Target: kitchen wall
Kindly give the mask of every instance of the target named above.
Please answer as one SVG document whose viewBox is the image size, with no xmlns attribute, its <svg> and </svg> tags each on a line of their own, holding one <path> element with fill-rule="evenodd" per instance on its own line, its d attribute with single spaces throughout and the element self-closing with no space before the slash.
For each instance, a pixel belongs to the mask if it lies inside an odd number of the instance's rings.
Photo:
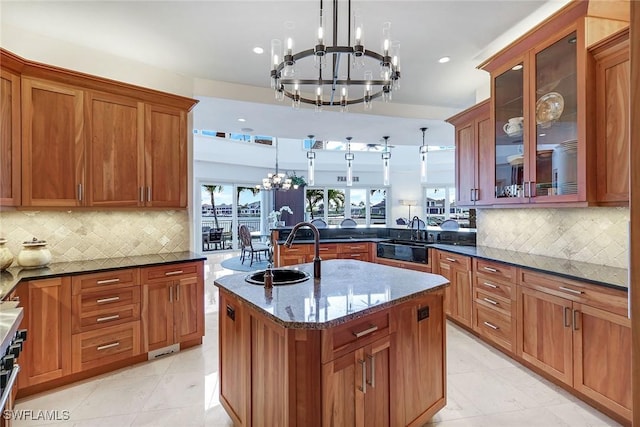
<svg viewBox="0 0 640 427">
<path fill-rule="evenodd" d="M 190 223 L 188 212 L 183 210 L 162 211 L 150 210 L 148 211 L 14 211 L 2 212 L 0 223 L 0 236 L 7 239 L 7 246 L 16 257 L 22 248 L 21 243 L 34 237 L 48 242 L 47 246 L 52 254 L 52 262 L 59 262 L 176 252 L 189 250 Z"/>
<path fill-rule="evenodd" d="M 519 209 L 477 209 L 477 245 L 486 246 L 559 258 L 624 268 L 628 268 L 628 230 L 629 208 L 599 208 Z"/>
</svg>

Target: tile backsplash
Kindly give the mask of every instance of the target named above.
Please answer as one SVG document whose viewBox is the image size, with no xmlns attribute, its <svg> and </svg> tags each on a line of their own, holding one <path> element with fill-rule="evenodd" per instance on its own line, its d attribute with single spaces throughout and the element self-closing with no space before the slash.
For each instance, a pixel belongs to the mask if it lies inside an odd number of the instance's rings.
<svg viewBox="0 0 640 427">
<path fill-rule="evenodd" d="M 52 254 L 52 262 L 61 262 L 140 255 L 186 251 L 190 249 L 189 219 L 188 212 L 175 210 L 161 211 L 9 211 L 0 213 L 0 236 L 7 239 L 6 245 L 16 258 L 22 247 L 22 242 L 36 237 L 47 242 L 47 246 Z"/>
<path fill-rule="evenodd" d="M 595 207 L 597 208 L 519 209 L 477 209 L 477 241 L 478 245 L 591 263 L 624 268 L 628 268 L 628 230 L 629 208 L 615 208 Z"/>
</svg>

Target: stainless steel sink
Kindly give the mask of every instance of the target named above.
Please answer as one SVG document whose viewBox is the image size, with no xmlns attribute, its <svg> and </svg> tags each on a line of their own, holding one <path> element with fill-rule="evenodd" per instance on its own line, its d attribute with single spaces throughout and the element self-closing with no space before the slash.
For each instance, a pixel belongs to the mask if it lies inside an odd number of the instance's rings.
<svg viewBox="0 0 640 427">
<path fill-rule="evenodd" d="M 272 282 L 274 286 L 289 285 L 304 282 L 310 278 L 310 274 L 303 271 L 292 269 L 272 269 L 273 278 Z M 264 285 L 264 278 L 266 270 L 261 270 L 248 275 L 244 279 L 249 283 L 259 285 Z"/>
</svg>

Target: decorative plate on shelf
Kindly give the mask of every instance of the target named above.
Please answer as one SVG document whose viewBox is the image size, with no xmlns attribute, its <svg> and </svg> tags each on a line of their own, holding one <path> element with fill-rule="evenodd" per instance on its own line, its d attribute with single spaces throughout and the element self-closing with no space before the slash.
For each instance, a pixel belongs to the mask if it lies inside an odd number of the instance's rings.
<svg viewBox="0 0 640 427">
<path fill-rule="evenodd" d="M 564 107 L 564 99 L 561 94 L 554 92 L 549 92 L 538 99 L 536 106 L 536 120 L 538 125 L 543 128 L 549 128 L 553 123 L 559 119 L 562 114 Z"/>
</svg>

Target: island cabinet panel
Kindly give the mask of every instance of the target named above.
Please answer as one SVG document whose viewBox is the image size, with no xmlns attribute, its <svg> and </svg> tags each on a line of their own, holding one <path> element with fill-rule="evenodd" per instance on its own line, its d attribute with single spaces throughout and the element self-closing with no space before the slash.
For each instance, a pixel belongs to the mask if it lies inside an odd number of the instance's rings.
<svg viewBox="0 0 640 427">
<path fill-rule="evenodd" d="M 142 195 L 144 163 L 142 122 L 144 115 L 144 105 L 134 99 L 102 93 L 86 92 L 86 109 L 87 155 L 87 203 L 91 206 L 139 206 L 143 201 Z"/>
<path fill-rule="evenodd" d="M 441 275 L 449 280 L 450 285 L 445 291 L 445 313 L 452 319 L 468 327 L 472 327 L 472 272 L 471 257 L 438 250 L 434 251 L 437 271 L 434 272 Z"/>
<path fill-rule="evenodd" d="M 84 144 L 83 91 L 74 87 L 39 79 L 22 77 L 22 206 L 38 206 L 71 207 L 84 205 L 83 190 L 84 184 Z"/>
<path fill-rule="evenodd" d="M 391 345 L 392 350 L 391 383 L 391 403 L 393 416 L 391 426 L 423 426 L 438 411 L 446 405 L 446 371 L 445 367 L 446 341 L 444 330 L 445 326 L 445 316 L 443 308 L 444 293 L 439 291 L 402 304 L 394 313 L 392 324 Z"/>
<path fill-rule="evenodd" d="M 319 247 L 319 252 L 322 260 L 339 259 L 339 244 L 335 243 L 321 243 Z M 313 250 L 310 254 L 309 262 L 313 261 Z"/>
<path fill-rule="evenodd" d="M 2 155 L 0 159 L 0 206 L 19 206 L 21 201 L 20 191 L 21 187 L 20 167 L 21 159 L 21 119 L 20 76 L 5 70 L 0 70 L 0 151 Z"/>
<path fill-rule="evenodd" d="M 21 372 L 18 377 L 19 389 L 22 389 L 60 378 L 70 374 L 72 366 L 71 337 L 71 277 L 66 277 L 58 278 L 37 280 L 21 283 L 17 289 L 17 294 L 24 309 L 24 315 L 21 328 L 28 330 L 29 338 L 24 342 L 23 351 L 20 357 Z"/>
<path fill-rule="evenodd" d="M 220 383 L 220 401 L 233 421 L 235 425 L 249 425 L 247 409 L 247 398 L 250 387 L 250 368 L 246 365 L 249 361 L 249 342 L 245 339 L 248 335 L 248 318 L 246 310 L 241 302 L 223 290 L 220 290 L 219 317 L 219 361 Z"/>
<path fill-rule="evenodd" d="M 146 104 L 145 109 L 144 133 L 145 169 L 145 205 L 155 207 L 187 207 L 187 170 L 186 127 L 186 112 L 180 109 Z"/>
<path fill-rule="evenodd" d="M 371 243 L 365 242 L 358 243 L 342 243 L 338 244 L 338 258 L 343 259 L 354 259 L 367 262 L 371 260 Z"/>
<path fill-rule="evenodd" d="M 519 284 L 517 292 L 518 313 L 517 332 L 517 353 L 522 359 L 540 370 L 544 374 L 564 382 L 596 407 L 623 423 L 629 423 L 631 419 L 631 324 L 626 311 L 627 296 L 625 292 L 531 271 L 519 268 Z"/>
<path fill-rule="evenodd" d="M 181 343 L 189 341 L 200 341 L 204 333 L 204 310 L 202 303 L 204 296 L 204 275 L 202 262 L 163 265 L 158 267 L 150 267 L 141 269 L 141 281 L 143 289 L 143 299 L 142 314 L 144 351 L 151 351 L 177 343 Z"/>
<path fill-rule="evenodd" d="M 277 259 L 277 266 L 280 267 L 291 265 L 303 264 L 307 262 L 308 257 L 313 257 L 313 245 L 309 244 L 300 244 L 294 245 L 288 248 L 283 244 L 279 244 L 277 247 L 278 254 Z"/>
</svg>

